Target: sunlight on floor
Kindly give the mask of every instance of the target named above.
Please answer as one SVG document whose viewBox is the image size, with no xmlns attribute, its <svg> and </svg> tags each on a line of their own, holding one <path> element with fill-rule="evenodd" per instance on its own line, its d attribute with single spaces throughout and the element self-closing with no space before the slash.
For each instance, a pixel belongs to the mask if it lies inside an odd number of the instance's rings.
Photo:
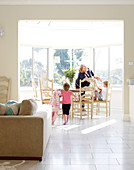
<svg viewBox="0 0 134 170">
<path fill-rule="evenodd" d="M 63 125 L 61 126 L 57 126 L 57 130 L 58 129 L 70 130 L 78 127 L 81 125 Z"/>
<path fill-rule="evenodd" d="M 92 132 L 103 128 L 107 126 L 109 126 L 117 122 L 114 118 L 113 120 L 110 120 L 106 122 L 102 123 L 98 125 L 96 125 L 92 127 L 87 128 L 81 131 L 82 134 L 87 134 Z"/>
<path fill-rule="evenodd" d="M 92 118 L 96 119 L 105 118 L 106 117 L 105 114 L 103 115 L 94 115 L 94 117 Z"/>
</svg>

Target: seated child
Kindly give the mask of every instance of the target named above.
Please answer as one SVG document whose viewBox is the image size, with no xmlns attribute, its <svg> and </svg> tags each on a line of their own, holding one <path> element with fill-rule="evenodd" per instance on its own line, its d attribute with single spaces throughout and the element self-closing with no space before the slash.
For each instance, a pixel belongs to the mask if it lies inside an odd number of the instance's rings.
<svg viewBox="0 0 134 170">
<path fill-rule="evenodd" d="M 101 91 L 99 92 L 95 92 L 95 99 L 98 98 L 98 100 L 102 101 L 100 100 L 106 100 L 107 94 L 108 81 L 104 81 L 103 83 L 103 87 L 99 87 L 97 88 Z"/>
</svg>

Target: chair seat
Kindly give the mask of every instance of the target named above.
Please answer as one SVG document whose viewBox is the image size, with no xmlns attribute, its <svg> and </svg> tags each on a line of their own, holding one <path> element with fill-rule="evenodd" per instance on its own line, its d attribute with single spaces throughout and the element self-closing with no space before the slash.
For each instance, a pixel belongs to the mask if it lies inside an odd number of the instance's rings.
<svg viewBox="0 0 134 170">
<path fill-rule="evenodd" d="M 94 103 L 102 103 L 111 102 L 108 100 L 109 101 L 104 100 L 95 100 Z"/>
<path fill-rule="evenodd" d="M 82 116 L 87 116 L 88 114 L 89 113 L 82 112 Z M 80 116 L 80 113 L 75 113 L 74 116 Z"/>
<path fill-rule="evenodd" d="M 90 101 L 81 101 L 81 103 L 93 103 Z"/>
<path fill-rule="evenodd" d="M 43 100 L 45 101 L 46 100 L 50 100 L 52 98 L 44 98 Z"/>
<path fill-rule="evenodd" d="M 73 101 L 73 103 L 80 103 L 80 101 Z"/>
<path fill-rule="evenodd" d="M 90 101 L 81 101 L 81 103 L 93 103 Z M 73 101 L 73 103 L 80 103 L 80 101 Z"/>
<path fill-rule="evenodd" d="M 43 99 L 42 102 L 43 104 L 47 103 L 48 105 L 50 103 L 50 99 Z"/>
</svg>

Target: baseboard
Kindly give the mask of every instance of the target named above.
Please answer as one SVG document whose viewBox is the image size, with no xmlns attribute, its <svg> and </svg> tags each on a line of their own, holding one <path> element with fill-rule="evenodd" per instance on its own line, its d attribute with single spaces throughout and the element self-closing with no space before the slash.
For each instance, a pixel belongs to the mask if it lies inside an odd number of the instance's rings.
<svg viewBox="0 0 134 170">
<path fill-rule="evenodd" d="M 128 114 L 124 114 L 123 119 L 123 121 L 128 122 L 130 122 L 130 115 Z"/>
<path fill-rule="evenodd" d="M 130 120 L 133 124 L 134 122 L 134 117 L 130 116 Z"/>
<path fill-rule="evenodd" d="M 115 107 L 117 108 L 111 108 L 111 110 L 115 110 L 118 111 L 123 112 L 123 109 L 119 107 Z"/>
</svg>

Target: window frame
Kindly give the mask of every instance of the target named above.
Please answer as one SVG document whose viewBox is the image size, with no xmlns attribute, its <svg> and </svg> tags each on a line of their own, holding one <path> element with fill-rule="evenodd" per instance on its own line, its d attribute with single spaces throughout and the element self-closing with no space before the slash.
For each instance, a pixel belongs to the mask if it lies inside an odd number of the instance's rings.
<svg viewBox="0 0 134 170">
<path fill-rule="evenodd" d="M 30 47 L 31 49 L 31 54 L 32 64 L 32 68 L 31 72 L 32 70 L 31 78 L 34 78 L 34 49 L 37 48 L 43 48 L 47 50 L 47 74 L 46 78 L 50 77 L 49 76 L 49 48 L 47 47 L 38 46 L 32 45 L 25 45 L 21 44 L 19 48 L 24 47 Z M 23 86 L 25 87 L 21 86 L 20 85 L 20 72 L 19 74 L 19 87 L 21 88 L 25 88 L 29 86 Z M 20 66 L 20 59 L 19 61 L 19 68 Z M 18 70 L 20 71 L 20 69 Z"/>
<path fill-rule="evenodd" d="M 118 45 L 104 46 L 101 48 L 107 48 L 108 50 L 108 79 L 110 79 L 111 75 L 111 61 L 110 63 L 111 55 L 111 48 L 114 47 L 123 47 L 123 45 L 121 44 Z M 93 47 L 93 70 L 95 73 L 95 58 L 96 52 L 95 54 L 95 49 L 100 48 L 102 47 Z M 123 83 L 122 84 L 122 85 L 116 86 L 116 84 L 113 84 L 113 87 L 116 88 L 122 88 L 123 86 Z M 122 83 L 123 81 L 123 80 L 122 78 Z M 122 72 L 123 74 L 123 69 Z"/>
<path fill-rule="evenodd" d="M 70 50 L 75 49 L 88 49 L 92 50 L 92 56 L 93 66 L 92 66 L 94 73 L 95 71 L 95 49 L 98 48 L 102 48 L 100 47 L 78 47 L 62 48 L 53 48 L 44 46 L 28 45 L 22 45 L 21 43 L 20 47 L 21 49 L 21 45 L 23 47 L 31 47 L 32 49 L 31 54 L 32 52 L 32 79 L 34 76 L 34 59 L 33 61 L 34 57 L 34 48 L 43 48 L 47 49 L 47 78 L 53 78 L 53 74 L 51 75 L 50 75 L 52 71 L 50 71 L 51 69 L 50 65 L 53 63 L 50 63 L 50 60 L 54 61 L 53 60 L 53 59 L 51 55 L 52 50 L 57 49 L 72 49 Z M 120 46 L 124 47 L 123 46 L 123 44 L 117 44 L 119 45 L 103 46 L 101 47 L 104 48 L 108 48 L 108 78 L 110 78 L 110 72 L 111 74 L 110 67 L 110 56 L 111 58 L 110 53 L 111 47 Z M 123 82 L 121 86 L 118 86 L 116 87 L 116 85 L 113 87 L 117 88 L 121 88 L 123 87 Z M 19 84 L 20 88 L 22 87 Z M 19 78 L 20 80 L 20 75 Z M 26 87 L 28 86 L 23 86 Z M 124 70 L 123 71 L 124 73 Z M 19 82 L 20 84 L 20 81 Z"/>
</svg>

